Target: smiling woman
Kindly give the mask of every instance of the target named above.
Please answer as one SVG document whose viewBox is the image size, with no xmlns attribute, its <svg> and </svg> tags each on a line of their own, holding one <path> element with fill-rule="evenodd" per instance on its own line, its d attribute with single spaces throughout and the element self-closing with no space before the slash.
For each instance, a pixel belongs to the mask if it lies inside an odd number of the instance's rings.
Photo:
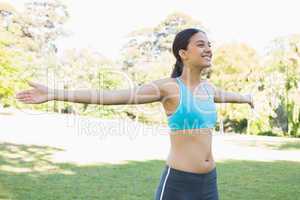
<svg viewBox="0 0 300 200">
<path fill-rule="evenodd" d="M 59 90 L 47 87 L 41 84 L 29 82 L 33 89 L 22 91 L 17 94 L 16 98 L 25 103 L 42 103 L 53 100 L 106 105 L 127 104 L 141 104 L 155 102 L 161 102 L 167 115 L 170 128 L 170 136 L 171 146 L 166 165 L 161 175 L 161 179 L 156 191 L 155 196 L 156 200 L 180 200 L 184 199 L 193 200 L 218 200 L 217 174 L 216 165 L 213 158 L 212 151 L 212 135 L 217 119 L 216 102 L 226 102 L 247 103 L 253 106 L 251 95 L 242 95 L 235 93 L 231 93 L 220 90 L 207 80 L 201 80 L 200 76 L 202 71 L 207 68 L 211 67 L 211 63 L 212 53 L 209 41 L 205 32 L 195 28 L 188 28 L 177 33 L 173 43 L 172 48 L 176 61 L 171 77 L 156 80 L 138 87 L 120 90 Z"/>
</svg>

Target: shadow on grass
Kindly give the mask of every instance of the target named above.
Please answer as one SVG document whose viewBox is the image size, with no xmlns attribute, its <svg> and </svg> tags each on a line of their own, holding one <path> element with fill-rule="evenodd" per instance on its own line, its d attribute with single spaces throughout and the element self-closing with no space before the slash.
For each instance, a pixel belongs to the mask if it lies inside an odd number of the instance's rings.
<svg viewBox="0 0 300 200">
<path fill-rule="evenodd" d="M 300 151 L 300 142 L 288 142 L 281 144 L 278 148 L 279 150 L 294 149 L 299 149 Z"/>
<path fill-rule="evenodd" d="M 2 143 L 0 146 L 0 199 L 27 200 L 36 200 L 40 199 L 47 200 L 53 199 L 60 200 L 72 199 L 73 200 L 96 200 L 100 199 L 115 200 L 149 200 L 154 199 L 154 194 L 162 171 L 165 164 L 165 160 L 131 161 L 119 165 L 101 163 L 92 165 L 78 165 L 70 163 L 53 163 L 50 156 L 55 152 L 64 150 L 55 148 L 42 146 L 34 146 L 20 145 L 8 143 Z M 220 199 L 225 200 L 240 199 L 247 200 L 254 199 L 258 200 L 269 199 L 295 199 L 295 197 L 300 196 L 300 191 L 297 189 L 300 183 L 300 177 L 299 172 L 300 166 L 299 162 L 280 161 L 272 162 L 263 162 L 236 160 L 229 160 L 224 162 L 217 162 L 218 184 L 220 195 Z"/>
</svg>

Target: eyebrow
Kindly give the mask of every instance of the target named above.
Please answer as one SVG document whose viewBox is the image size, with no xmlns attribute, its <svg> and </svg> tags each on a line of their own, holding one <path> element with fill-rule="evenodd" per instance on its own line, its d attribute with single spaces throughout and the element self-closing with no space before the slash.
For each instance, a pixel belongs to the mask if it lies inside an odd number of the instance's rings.
<svg viewBox="0 0 300 200">
<path fill-rule="evenodd" d="M 205 41 L 203 40 L 197 40 L 196 43 L 199 42 L 204 42 L 205 44 Z M 210 40 L 209 42 L 208 40 L 208 44 L 211 44 Z"/>
</svg>

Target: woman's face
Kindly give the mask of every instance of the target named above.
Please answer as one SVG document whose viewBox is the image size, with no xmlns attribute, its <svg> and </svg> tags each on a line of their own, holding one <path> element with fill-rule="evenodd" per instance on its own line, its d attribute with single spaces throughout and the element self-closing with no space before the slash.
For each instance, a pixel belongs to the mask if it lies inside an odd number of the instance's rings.
<svg viewBox="0 0 300 200">
<path fill-rule="evenodd" d="M 211 65 L 212 56 L 211 45 L 205 33 L 201 32 L 198 32 L 191 37 L 185 54 L 185 59 L 186 61 L 194 66 L 199 66 L 204 68 L 206 67 L 210 67 Z"/>
</svg>

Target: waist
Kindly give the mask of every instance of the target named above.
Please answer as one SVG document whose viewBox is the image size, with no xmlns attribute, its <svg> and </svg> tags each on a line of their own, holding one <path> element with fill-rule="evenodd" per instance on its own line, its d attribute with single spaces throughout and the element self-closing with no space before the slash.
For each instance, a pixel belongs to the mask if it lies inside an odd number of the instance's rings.
<svg viewBox="0 0 300 200">
<path fill-rule="evenodd" d="M 199 130 L 191 130 L 177 131 L 171 134 L 170 133 L 170 138 L 171 146 L 168 158 L 168 163 L 172 166 L 179 169 L 183 169 L 193 171 L 207 171 L 213 168 L 214 163 L 212 153 L 212 129 L 201 129 Z"/>
<path fill-rule="evenodd" d="M 190 152 L 194 151 L 198 153 L 198 155 L 203 154 L 201 153 L 209 152 L 211 151 L 211 147 L 213 134 L 212 135 L 213 131 L 212 129 L 195 129 L 191 130 L 180 130 L 171 132 L 169 136 L 171 145 L 171 150 L 177 151 L 185 153 L 185 151 Z"/>
<path fill-rule="evenodd" d="M 189 176 L 196 177 L 202 177 L 209 176 L 216 173 L 216 165 L 212 166 L 214 167 L 209 170 L 210 171 L 204 172 L 195 172 L 187 171 L 179 169 L 177 169 L 167 164 L 166 163 L 165 169 L 171 168 L 170 169 L 170 173 L 173 173 L 177 175 Z"/>
<path fill-rule="evenodd" d="M 207 173 L 213 170 L 216 166 L 214 159 L 212 158 L 206 161 L 201 161 L 195 162 L 196 160 L 190 163 L 191 162 L 185 162 L 185 161 L 172 158 L 169 156 L 166 162 L 166 165 L 174 169 L 190 173 L 195 173 L 200 174 Z"/>
</svg>

